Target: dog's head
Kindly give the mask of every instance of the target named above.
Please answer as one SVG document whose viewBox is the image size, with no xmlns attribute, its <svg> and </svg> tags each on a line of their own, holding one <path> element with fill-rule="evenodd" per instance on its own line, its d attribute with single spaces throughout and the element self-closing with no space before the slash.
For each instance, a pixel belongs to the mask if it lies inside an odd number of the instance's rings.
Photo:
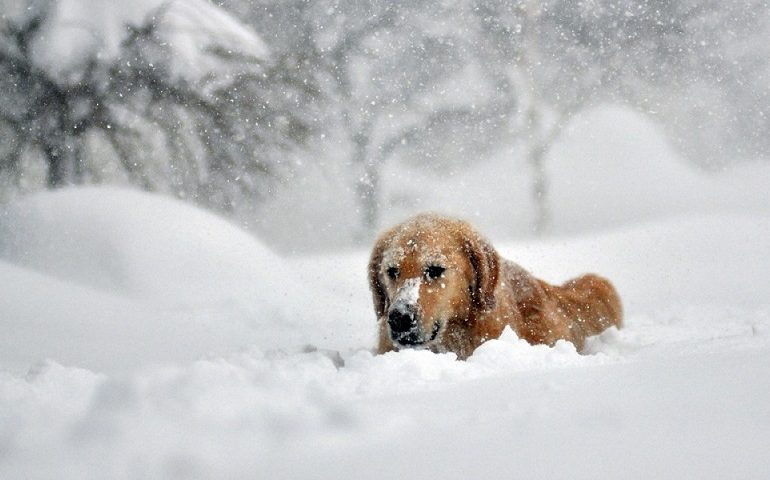
<svg viewBox="0 0 770 480">
<path fill-rule="evenodd" d="M 465 222 L 428 214 L 418 216 L 384 233 L 375 244 L 369 264 L 369 279 L 377 317 L 387 324 L 387 330 L 395 348 L 410 347 L 433 347 L 441 343 L 442 335 L 450 323 L 471 324 L 478 312 L 493 309 L 495 301 L 494 292 L 498 275 L 498 256 L 492 247 Z"/>
</svg>

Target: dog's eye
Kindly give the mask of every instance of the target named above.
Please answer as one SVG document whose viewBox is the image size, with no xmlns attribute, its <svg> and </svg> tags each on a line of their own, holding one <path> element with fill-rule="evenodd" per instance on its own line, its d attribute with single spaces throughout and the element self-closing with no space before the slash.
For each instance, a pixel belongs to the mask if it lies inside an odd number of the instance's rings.
<svg viewBox="0 0 770 480">
<path fill-rule="evenodd" d="M 389 278 L 393 280 L 397 279 L 399 275 L 399 269 L 396 267 L 389 267 L 386 272 Z"/>
<path fill-rule="evenodd" d="M 430 280 L 434 280 L 441 277 L 445 271 L 445 268 L 440 266 L 433 265 L 427 267 L 425 271 L 426 278 Z"/>
</svg>

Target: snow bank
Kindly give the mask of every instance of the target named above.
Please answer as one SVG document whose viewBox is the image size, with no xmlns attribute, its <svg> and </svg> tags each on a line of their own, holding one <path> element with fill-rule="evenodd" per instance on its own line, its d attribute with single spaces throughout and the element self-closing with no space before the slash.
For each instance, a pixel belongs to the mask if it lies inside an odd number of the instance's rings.
<svg viewBox="0 0 770 480">
<path fill-rule="evenodd" d="M 64 280 L 125 295 L 169 302 L 192 302 L 227 296 L 247 289 L 259 303 L 272 303 L 292 287 L 280 260 L 251 236 L 217 216 L 167 197 L 114 188 L 82 188 L 62 191 L 40 193 L 13 204 L 3 210 L 0 228 L 0 258 Z"/>
<path fill-rule="evenodd" d="M 216 216 L 170 198 L 122 189 L 102 188 L 84 188 L 37 194 L 0 209 L 0 285 L 5 293 L 0 298 L 0 324 L 7 333 L 0 338 L 0 359 L 19 367 L 48 357 L 99 371 L 131 370 L 147 363 L 193 359 L 209 353 L 227 353 L 245 345 L 295 349 L 318 340 L 317 334 L 301 325 L 318 324 L 334 332 L 333 324 L 345 325 L 348 308 L 331 309 L 328 305 L 342 302 L 324 300 L 325 307 L 319 308 L 314 277 L 306 281 L 247 233 Z M 351 336 L 343 331 L 338 337 L 345 339 Z M 317 288 L 328 299 L 328 290 Z M 329 346 L 343 347 L 330 340 Z"/>
<path fill-rule="evenodd" d="M 770 191 L 762 186 L 764 179 L 770 178 L 770 166 L 765 162 L 732 166 L 730 170 L 710 173 L 700 170 L 677 154 L 658 125 L 651 119 L 631 110 L 617 107 L 602 107 L 587 112 L 577 117 L 550 153 L 547 170 L 554 231 L 563 234 L 592 231 L 612 226 L 634 224 L 644 220 L 721 213 L 755 212 L 770 213 Z"/>
</svg>

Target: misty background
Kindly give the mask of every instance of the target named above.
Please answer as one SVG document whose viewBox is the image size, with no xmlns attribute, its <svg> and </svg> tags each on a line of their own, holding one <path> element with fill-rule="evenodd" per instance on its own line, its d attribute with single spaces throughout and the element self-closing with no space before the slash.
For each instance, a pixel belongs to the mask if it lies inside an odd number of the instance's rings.
<svg viewBox="0 0 770 480">
<path fill-rule="evenodd" d="M 474 1 L 190 0 L 113 2 L 105 0 L 0 0 L 0 201 L 5 202 L 28 192 L 88 184 L 118 184 L 169 194 L 230 217 L 282 253 L 368 246 L 377 231 L 420 210 L 437 210 L 469 218 L 494 237 L 514 238 L 584 232 L 656 217 L 722 209 L 768 211 L 770 199 L 760 194 L 770 178 L 770 41 L 770 10 L 766 1 Z"/>
</svg>

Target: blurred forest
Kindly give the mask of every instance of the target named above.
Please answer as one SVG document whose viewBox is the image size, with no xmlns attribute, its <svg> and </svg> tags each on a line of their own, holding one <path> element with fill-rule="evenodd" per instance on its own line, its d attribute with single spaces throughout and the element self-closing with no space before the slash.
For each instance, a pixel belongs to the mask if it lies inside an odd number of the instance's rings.
<svg viewBox="0 0 770 480">
<path fill-rule="evenodd" d="M 552 216 L 547 162 L 552 149 L 574 117 L 601 104 L 623 105 L 647 116 L 661 128 L 671 143 L 693 168 L 718 171 L 746 161 L 770 159 L 770 10 L 766 1 L 498 0 L 350 0 L 197 0 L 120 2 L 105 0 L 0 0 L 0 200 L 35 190 L 82 184 L 129 184 L 148 190 L 165 192 L 232 216 L 239 222 L 264 234 L 281 229 L 277 219 L 288 217 L 308 227 L 295 231 L 326 238 L 326 243 L 351 244 L 367 240 L 383 226 L 383 178 L 388 165 L 441 177 L 459 175 L 474 164 L 509 155 L 511 177 L 524 177 L 532 207 L 531 231 L 546 233 Z M 296 210 L 297 202 L 313 206 Z"/>
</svg>

